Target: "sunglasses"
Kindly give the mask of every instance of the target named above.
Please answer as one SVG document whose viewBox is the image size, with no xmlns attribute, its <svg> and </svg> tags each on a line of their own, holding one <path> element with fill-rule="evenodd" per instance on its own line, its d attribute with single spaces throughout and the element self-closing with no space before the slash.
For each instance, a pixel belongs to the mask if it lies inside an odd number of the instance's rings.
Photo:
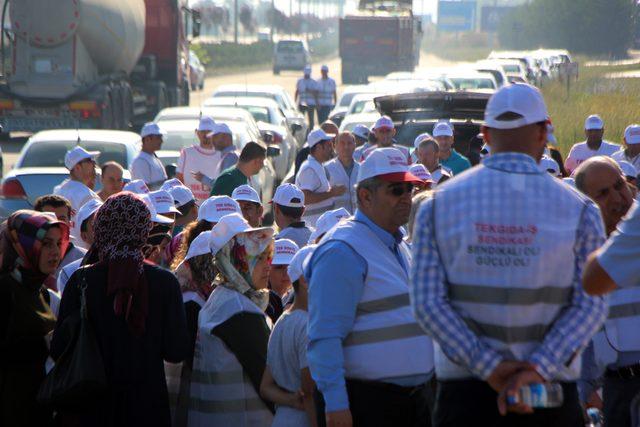
<svg viewBox="0 0 640 427">
<path fill-rule="evenodd" d="M 406 183 L 402 184 L 394 184 L 390 186 L 389 187 L 390 193 L 395 197 L 400 197 L 406 194 L 407 193 L 411 194 L 413 190 L 414 186 L 414 184 L 410 183 Z"/>
</svg>

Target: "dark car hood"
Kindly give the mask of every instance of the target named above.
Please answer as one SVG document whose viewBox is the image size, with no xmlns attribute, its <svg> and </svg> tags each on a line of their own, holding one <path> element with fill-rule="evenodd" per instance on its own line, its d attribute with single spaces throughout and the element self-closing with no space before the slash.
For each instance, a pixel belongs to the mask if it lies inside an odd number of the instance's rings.
<svg viewBox="0 0 640 427">
<path fill-rule="evenodd" d="M 410 120 L 467 120 L 480 121 L 484 119 L 484 111 L 491 94 L 479 92 L 425 92 L 421 93 L 411 93 L 382 96 L 374 99 L 376 107 L 381 114 L 389 116 L 395 122 L 404 123 Z"/>
</svg>

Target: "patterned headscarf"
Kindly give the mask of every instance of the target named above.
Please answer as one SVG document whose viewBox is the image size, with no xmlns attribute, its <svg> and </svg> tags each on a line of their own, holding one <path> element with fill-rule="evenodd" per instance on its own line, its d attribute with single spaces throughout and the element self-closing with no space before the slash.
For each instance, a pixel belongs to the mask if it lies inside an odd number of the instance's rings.
<svg viewBox="0 0 640 427">
<path fill-rule="evenodd" d="M 67 224 L 57 220 L 54 214 L 25 210 L 18 210 L 8 218 L 6 231 L 11 245 L 8 252 L 3 254 L 5 266 L 10 263 L 8 268 L 17 279 L 22 282 L 26 280 L 40 286 L 48 276 L 39 270 L 39 260 L 42 249 L 42 242 L 50 228 L 57 227 L 61 229 L 62 235 L 61 260 L 66 252 L 69 241 L 69 229 Z"/>
<path fill-rule="evenodd" d="M 152 225 L 150 212 L 143 201 L 131 192 L 121 192 L 107 199 L 97 212 L 94 225 L 94 246 L 98 254 L 100 261 L 108 266 L 107 281 L 107 295 L 115 294 L 114 305 L 114 310 L 117 316 L 124 315 L 130 328 L 134 334 L 141 335 L 145 329 L 145 323 L 148 312 L 148 284 L 143 270 L 144 258 L 142 249 L 146 242 Z"/>
</svg>

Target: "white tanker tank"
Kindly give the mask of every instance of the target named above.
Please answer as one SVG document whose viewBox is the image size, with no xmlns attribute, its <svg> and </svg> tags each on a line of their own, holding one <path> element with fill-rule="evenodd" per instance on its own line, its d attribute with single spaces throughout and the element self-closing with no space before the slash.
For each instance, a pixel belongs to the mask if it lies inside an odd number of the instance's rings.
<svg viewBox="0 0 640 427">
<path fill-rule="evenodd" d="M 8 70 L 8 83 L 13 93 L 28 98 L 64 98 L 76 93 L 79 89 L 99 80 L 103 76 L 120 72 L 128 75 L 136 65 L 145 45 L 145 0 L 10 0 L 10 23 L 16 38 L 14 49 L 22 54 L 16 56 L 12 69 Z"/>
</svg>

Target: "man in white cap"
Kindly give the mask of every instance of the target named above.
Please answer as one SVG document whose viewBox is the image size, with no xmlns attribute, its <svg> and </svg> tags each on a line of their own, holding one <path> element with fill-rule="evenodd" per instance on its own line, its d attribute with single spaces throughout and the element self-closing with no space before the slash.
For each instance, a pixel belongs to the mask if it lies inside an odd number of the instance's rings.
<svg viewBox="0 0 640 427">
<path fill-rule="evenodd" d="M 453 148 L 454 140 L 454 135 L 452 126 L 447 122 L 439 122 L 434 126 L 433 133 L 433 138 L 438 142 L 439 150 L 439 159 L 441 164 L 448 169 L 455 175 L 456 175 L 470 168 L 471 164 L 467 158 L 459 153 Z"/>
<path fill-rule="evenodd" d="M 161 149 L 165 133 L 157 123 L 149 122 L 144 125 L 141 131 L 142 145 L 142 149 L 131 165 L 131 173 L 132 179 L 140 179 L 144 181 L 151 190 L 158 189 L 164 182 L 168 178 L 165 169 L 162 163 L 155 153 Z"/>
<path fill-rule="evenodd" d="M 394 143 L 394 137 L 396 133 L 396 130 L 392 120 L 387 116 L 382 116 L 375 123 L 372 130 L 375 135 L 376 144 L 363 152 L 362 161 L 368 157 L 371 153 L 371 152 L 377 148 L 392 147 L 397 149 L 402 152 L 406 159 L 407 164 L 411 164 L 411 156 L 408 148 Z"/>
<path fill-rule="evenodd" d="M 603 119 L 598 115 L 594 114 L 587 117 L 585 121 L 585 129 L 586 141 L 574 144 L 569 153 L 565 162 L 565 167 L 568 173 L 572 174 L 575 169 L 584 161 L 591 157 L 599 155 L 610 156 L 621 149 L 620 145 L 609 142 L 603 139 L 605 129 Z"/>
<path fill-rule="evenodd" d="M 349 218 L 352 214 L 344 208 L 340 208 L 326 212 L 318 218 L 316 225 L 309 239 L 309 244 L 315 244 L 319 243 L 323 236 L 335 226 L 344 218 Z"/>
<path fill-rule="evenodd" d="M 612 154 L 611 157 L 617 161 L 625 161 L 631 163 L 636 169 L 640 169 L 640 125 L 636 124 L 632 124 L 625 129 L 624 138 L 624 148 Z"/>
<path fill-rule="evenodd" d="M 370 129 L 366 126 L 362 124 L 358 124 L 353 128 L 352 133 L 355 139 L 356 144 L 356 148 L 354 152 L 354 159 L 356 162 L 360 162 L 362 158 L 364 151 L 368 150 L 372 145 L 369 140 L 370 136 Z"/>
<path fill-rule="evenodd" d="M 214 126 L 214 130 L 208 134 L 208 138 L 211 138 L 214 148 L 221 154 L 219 169 L 216 174 L 217 177 L 224 171 L 236 165 L 240 156 L 233 143 L 233 135 L 231 130 L 227 124 L 223 123 L 216 123 Z M 195 172 L 194 176 L 197 180 L 210 187 L 212 187 L 215 179 L 204 175 L 202 172 Z"/>
<path fill-rule="evenodd" d="M 353 219 L 344 220 L 326 234 L 310 259 L 305 275 L 309 286 L 309 343 L 307 356 L 312 375 L 324 399 L 325 407 L 317 416 L 326 417 L 326 426 L 430 426 L 430 413 L 428 405 L 430 392 L 429 382 L 433 368 L 433 350 L 431 341 L 418 326 L 411 310 L 409 299 L 409 274 L 411 255 L 401 228 L 410 218 L 412 185 L 420 180 L 409 173 L 405 155 L 396 149 L 388 147 L 374 150 L 361 165 L 358 178 L 358 208 Z"/>
<path fill-rule="evenodd" d="M 417 320 L 425 331 L 437 342 L 435 360 L 438 387 L 433 426 L 471 426 L 482 420 L 483 425 L 528 426 L 582 426 L 584 422 L 576 385 L 580 370 L 580 353 L 604 321 L 607 309 L 605 301 L 586 296 L 581 285 L 581 273 L 585 258 L 605 240 L 600 211 L 592 201 L 540 170 L 537 163 L 545 150 L 548 114 L 541 92 L 528 84 L 513 84 L 499 89 L 488 101 L 482 133 L 492 152 L 480 165 L 440 186 L 431 198 L 422 203 L 416 219 L 412 248 L 414 256 L 411 300 Z M 564 399 L 557 407 L 533 408 L 518 400 L 520 387 L 553 382 L 562 388 Z"/>
<path fill-rule="evenodd" d="M 345 193 L 334 198 L 334 208 L 342 207 L 351 213 L 355 212 L 356 206 L 356 192 L 355 188 L 359 169 L 359 164 L 354 161 L 355 140 L 353 135 L 349 132 L 342 132 L 336 138 L 334 146 L 337 156 L 324 164 L 331 187 L 340 186 L 344 186 L 347 190 Z"/>
<path fill-rule="evenodd" d="M 245 184 L 238 187 L 234 190 L 231 196 L 240 206 L 243 216 L 249 223 L 253 227 L 260 227 L 262 224 L 262 219 L 264 211 L 260 197 L 255 189 L 249 185 Z"/>
<path fill-rule="evenodd" d="M 334 79 L 328 76 L 329 69 L 327 65 L 325 64 L 321 66 L 321 78 L 316 81 L 317 91 L 318 89 L 317 102 L 318 100 L 317 109 L 318 122 L 323 123 L 328 117 L 330 112 L 335 105 L 337 100 L 336 83 Z"/>
<path fill-rule="evenodd" d="M 82 205 L 91 199 L 99 199 L 98 195 L 93 191 L 95 185 L 96 171 L 96 158 L 101 154 L 98 152 L 90 152 L 79 146 L 76 146 L 68 151 L 65 156 L 65 166 L 70 172 L 70 176 L 53 189 L 53 194 L 59 195 L 70 201 L 73 212 L 77 212 Z"/>
<path fill-rule="evenodd" d="M 276 190 L 272 200 L 274 220 L 280 231 L 276 238 L 281 239 L 289 239 L 293 241 L 301 248 L 306 245 L 312 232 L 311 228 L 307 226 L 305 222 L 302 218 L 305 210 L 305 194 L 294 184 L 285 183 L 280 185 Z"/>
<path fill-rule="evenodd" d="M 202 116 L 195 132 L 198 139 L 198 143 L 182 149 L 179 157 L 177 166 L 176 177 L 188 187 L 193 193 L 199 203 L 208 198 L 210 194 L 211 187 L 198 181 L 196 177 L 199 173 L 214 180 L 218 177 L 221 155 L 214 147 L 212 139 L 207 136 L 215 129 L 215 121 L 210 117 L 206 116 Z"/>
<path fill-rule="evenodd" d="M 316 81 L 311 78 L 311 66 L 308 65 L 304 67 L 303 77 L 297 80 L 294 100 L 297 104 L 300 111 L 307 114 L 309 125 L 309 129 L 313 128 L 315 124 L 314 118 L 318 95 L 318 89 Z"/>
<path fill-rule="evenodd" d="M 438 142 L 428 133 L 424 133 L 417 136 L 414 142 L 414 146 L 416 147 L 415 154 L 418 162 L 426 167 L 435 183 L 440 184 L 450 179 L 453 175 L 449 169 L 441 165 L 440 162 L 439 152 L 440 150 Z"/>
<path fill-rule="evenodd" d="M 331 186 L 325 169 L 322 165 L 333 157 L 333 139 L 335 135 L 326 133 L 321 129 L 316 129 L 309 133 L 307 140 L 307 144 L 310 150 L 308 157 L 302 164 L 296 178 L 295 183 L 298 188 L 303 191 L 306 205 L 306 207 L 303 218 L 309 225 L 313 225 L 319 216 L 326 211 L 332 209 L 334 205 L 334 197 L 343 195 L 348 189 L 343 185 Z"/>
</svg>

